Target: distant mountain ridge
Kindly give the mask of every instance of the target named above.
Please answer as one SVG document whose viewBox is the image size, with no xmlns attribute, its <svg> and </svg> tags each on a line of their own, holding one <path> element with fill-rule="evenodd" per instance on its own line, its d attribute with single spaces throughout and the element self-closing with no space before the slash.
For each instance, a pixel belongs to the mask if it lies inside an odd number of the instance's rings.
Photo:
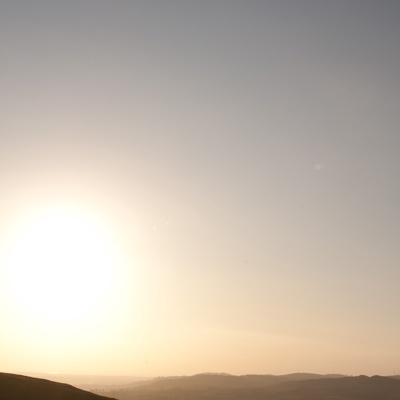
<svg viewBox="0 0 400 400">
<path fill-rule="evenodd" d="M 82 390 L 70 385 L 37 378 L 14 374 L 0 373 L 0 400 L 107 400 L 111 398 L 102 396 Z"/>
<path fill-rule="evenodd" d="M 228 388 L 232 389 L 245 388 L 257 388 L 281 383 L 289 381 L 296 381 L 325 378 L 330 379 L 345 377 L 344 375 L 334 374 L 323 375 L 308 373 L 295 373 L 284 375 L 233 375 L 222 373 L 202 373 L 191 376 L 160 377 L 150 381 L 143 382 L 140 387 L 151 390 L 180 388 L 181 389 L 218 388 Z M 137 382 L 134 386 L 139 386 Z"/>
<path fill-rule="evenodd" d="M 116 398 L 120 400 L 247 400 L 400 400 L 400 380 L 395 378 L 376 376 L 371 377 L 363 376 L 354 377 L 335 375 L 301 374 L 292 374 L 280 376 L 266 375 L 247 375 L 239 376 L 227 375 L 200 374 L 188 377 L 159 378 L 146 385 L 105 392 L 102 393 Z M 311 375 L 314 379 L 308 379 Z M 276 383 L 277 379 L 282 381 Z"/>
<path fill-rule="evenodd" d="M 370 377 L 361 375 L 357 377 L 347 377 L 335 379 L 317 379 L 301 381 L 291 381 L 278 385 L 272 387 L 271 395 L 271 400 L 279 399 L 280 400 L 319 400 L 323 399 L 336 400 L 400 400 L 400 381 L 389 377 L 375 376 Z"/>
</svg>

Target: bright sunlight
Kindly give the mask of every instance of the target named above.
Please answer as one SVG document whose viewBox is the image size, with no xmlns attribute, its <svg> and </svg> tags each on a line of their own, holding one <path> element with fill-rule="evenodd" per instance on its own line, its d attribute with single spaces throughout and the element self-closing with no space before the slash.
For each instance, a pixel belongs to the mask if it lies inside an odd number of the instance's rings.
<svg viewBox="0 0 400 400">
<path fill-rule="evenodd" d="M 70 322 L 74 320 L 79 320 L 99 311 L 109 295 L 111 289 L 113 277 L 113 254 L 109 244 L 95 220 L 81 212 L 71 209 L 53 209 L 53 210 L 38 214 L 23 223 L 14 241 L 8 263 L 8 273 L 14 298 L 26 312 L 31 313 L 49 323 L 54 322 Z"/>
</svg>

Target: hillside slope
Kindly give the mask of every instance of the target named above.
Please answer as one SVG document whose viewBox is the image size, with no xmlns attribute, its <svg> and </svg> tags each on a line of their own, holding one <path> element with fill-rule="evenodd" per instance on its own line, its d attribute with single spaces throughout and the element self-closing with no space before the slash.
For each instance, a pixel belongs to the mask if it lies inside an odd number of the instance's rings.
<svg viewBox="0 0 400 400">
<path fill-rule="evenodd" d="M 0 373 L 0 400 L 102 400 L 111 399 L 108 397 L 100 396 L 93 393 L 78 389 L 70 385 L 50 381 L 43 379 L 34 378 L 20 375 L 4 373 Z"/>
</svg>

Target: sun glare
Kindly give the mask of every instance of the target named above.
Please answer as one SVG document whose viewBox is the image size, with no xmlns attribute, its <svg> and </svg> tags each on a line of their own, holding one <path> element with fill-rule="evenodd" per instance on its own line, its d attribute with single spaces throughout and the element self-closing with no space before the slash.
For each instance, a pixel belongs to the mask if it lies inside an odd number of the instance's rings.
<svg viewBox="0 0 400 400">
<path fill-rule="evenodd" d="M 13 244 L 8 263 L 8 274 L 12 291 L 18 305 L 27 311 L 49 322 L 68 321 L 84 318 L 91 313 L 97 312 L 107 298 L 113 279 L 113 256 L 110 246 L 95 221 L 79 212 L 68 210 L 52 210 L 51 212 L 41 213 L 23 224 Z"/>
</svg>

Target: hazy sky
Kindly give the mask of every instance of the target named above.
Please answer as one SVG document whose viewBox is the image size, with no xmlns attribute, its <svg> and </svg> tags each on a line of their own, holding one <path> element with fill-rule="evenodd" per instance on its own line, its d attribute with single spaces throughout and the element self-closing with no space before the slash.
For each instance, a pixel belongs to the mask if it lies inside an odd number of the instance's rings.
<svg viewBox="0 0 400 400">
<path fill-rule="evenodd" d="M 0 370 L 7 372 L 31 371 L 95 374 L 168 375 L 212 371 L 238 374 L 306 372 L 360 374 L 389 374 L 400 371 L 399 337 L 400 269 L 400 1 L 326 1 L 146 0 L 0 0 Z"/>
</svg>

